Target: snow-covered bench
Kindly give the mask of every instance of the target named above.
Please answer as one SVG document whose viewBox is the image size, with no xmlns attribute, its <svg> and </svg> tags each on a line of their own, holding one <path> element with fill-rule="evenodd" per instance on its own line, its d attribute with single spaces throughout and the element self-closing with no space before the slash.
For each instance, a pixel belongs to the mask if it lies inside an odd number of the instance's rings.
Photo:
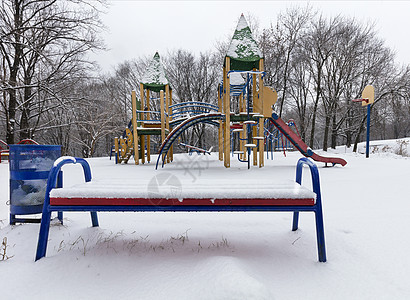
<svg viewBox="0 0 410 300">
<path fill-rule="evenodd" d="M 91 215 L 92 226 L 98 226 L 97 211 L 263 211 L 294 211 L 292 231 L 298 230 L 298 219 L 300 211 L 310 211 L 315 213 L 318 256 L 320 262 L 326 262 L 326 257 L 319 176 L 317 166 L 310 160 L 302 157 L 298 162 L 296 169 L 296 182 L 291 181 L 269 185 L 262 185 L 254 184 L 250 186 L 239 185 L 230 187 L 226 189 L 216 183 L 201 183 L 186 186 L 174 197 L 161 198 L 155 193 L 147 191 L 147 185 L 130 185 L 125 182 L 110 183 L 110 178 L 105 181 L 91 181 L 91 171 L 88 163 L 85 159 L 70 157 L 62 157 L 57 160 L 50 172 L 47 185 L 37 249 L 36 260 L 46 256 L 47 243 L 52 211 L 90 211 Z M 69 188 L 55 188 L 63 165 L 80 163 L 83 168 L 85 179 L 85 183 Z M 301 185 L 303 165 L 308 165 L 311 172 L 313 191 Z"/>
</svg>

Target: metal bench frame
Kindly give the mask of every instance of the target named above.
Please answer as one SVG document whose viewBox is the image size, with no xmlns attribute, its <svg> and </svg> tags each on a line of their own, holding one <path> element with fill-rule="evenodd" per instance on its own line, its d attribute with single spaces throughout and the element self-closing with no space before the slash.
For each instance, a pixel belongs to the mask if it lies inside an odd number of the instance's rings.
<svg viewBox="0 0 410 300">
<path fill-rule="evenodd" d="M 65 211 L 90 211 L 92 226 L 95 227 L 99 226 L 97 214 L 98 211 L 134 211 L 138 212 L 147 211 L 161 211 L 165 212 L 172 211 L 193 211 L 197 212 L 212 211 L 259 211 L 263 212 L 272 211 L 293 211 L 293 217 L 292 232 L 298 229 L 299 212 L 315 212 L 318 255 L 319 262 L 326 262 L 326 256 L 324 230 L 321 195 L 319 177 L 317 166 L 310 160 L 306 158 L 301 158 L 298 162 L 296 168 L 296 182 L 301 185 L 303 165 L 309 166 L 312 180 L 313 191 L 316 195 L 316 202 L 312 205 L 261 205 L 257 206 L 253 205 L 169 205 L 165 206 L 151 205 L 60 205 L 50 205 L 50 191 L 57 186 L 58 182 L 61 182 L 61 167 L 67 164 L 73 164 L 80 163 L 83 169 L 86 183 L 92 180 L 90 167 L 87 161 L 81 158 L 76 158 L 72 157 L 59 160 L 51 170 L 48 179 L 39 234 L 36 256 L 36 261 L 42 258 L 46 255 L 47 245 L 52 211 L 62 212 Z"/>
</svg>

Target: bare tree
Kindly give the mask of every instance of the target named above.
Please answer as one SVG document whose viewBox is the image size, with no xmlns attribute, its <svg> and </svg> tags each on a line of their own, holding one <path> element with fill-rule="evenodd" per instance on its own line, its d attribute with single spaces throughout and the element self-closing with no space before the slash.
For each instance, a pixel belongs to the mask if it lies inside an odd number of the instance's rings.
<svg viewBox="0 0 410 300">
<path fill-rule="evenodd" d="M 317 113 L 321 96 L 323 76 L 323 67 L 332 52 L 332 46 L 331 42 L 332 38 L 332 28 L 337 24 L 337 19 L 335 19 L 328 21 L 322 16 L 317 19 L 312 21 L 310 30 L 303 35 L 303 41 L 300 45 L 302 46 L 306 58 L 309 63 L 308 66 L 313 79 L 313 94 L 314 94 L 312 110 L 311 128 L 309 144 L 310 147 L 314 148 L 314 141 L 316 126 Z"/>
<path fill-rule="evenodd" d="M 373 29 L 375 24 L 362 24 L 353 19 L 338 16 L 329 18 L 311 13 L 307 10 L 301 12 L 287 11 L 287 14 L 282 14 L 276 26 L 265 29 L 260 37 L 260 44 L 264 55 L 267 74 L 265 78 L 266 83 L 275 87 L 281 96 L 279 100 L 279 111 L 296 114 L 302 138 L 306 138 L 306 132 L 310 127 L 309 147 L 320 146 L 326 150 L 329 142 L 333 148 L 344 140 L 347 145 L 359 141 L 367 113 L 358 105 L 353 104 L 351 100 L 360 97 L 365 85 L 372 84 L 376 89 L 376 101 L 372 108 L 375 113 L 374 125 L 383 120 L 385 130 L 389 129 L 398 135 L 401 128 L 406 133 L 406 115 L 401 116 L 400 111 L 407 111 L 403 105 L 405 101 L 406 82 L 404 78 L 405 70 L 398 71 L 394 61 L 394 54 L 377 35 Z M 382 118 L 383 114 L 391 115 L 387 121 Z M 393 126 L 393 121 L 400 125 Z M 319 137 L 323 143 L 318 142 Z"/>
<path fill-rule="evenodd" d="M 37 0 L 4 0 L 0 7 L 0 51 L 7 66 L 6 78 L 2 83 L 1 89 L 7 92 L 7 98 L 3 103 L 6 125 L 6 139 L 8 143 L 14 143 L 15 133 L 20 131 L 20 138 L 31 137 L 41 114 L 41 110 L 44 105 L 38 97 L 39 94 L 49 93 L 51 85 L 63 80 L 70 74 L 76 73 L 81 74 L 87 62 L 84 58 L 84 54 L 93 49 L 102 48 L 97 36 L 100 25 L 98 17 L 98 10 L 85 1 L 69 0 L 64 1 L 48 0 L 43 1 Z M 48 97 L 42 98 L 49 100 L 57 95 L 51 93 Z"/>
<path fill-rule="evenodd" d="M 299 54 L 294 57 L 292 61 L 291 68 L 292 70 L 289 77 L 289 97 L 294 100 L 288 104 L 293 107 L 297 114 L 297 122 L 300 134 L 302 139 L 305 140 L 306 138 L 307 130 L 310 124 L 311 112 L 312 90 L 311 86 L 313 85 L 313 74 L 309 72 L 309 63 L 306 58 L 303 52 L 299 47 L 298 50 Z"/>
<path fill-rule="evenodd" d="M 279 110 L 279 115 L 282 116 L 283 109 L 287 98 L 289 80 L 293 56 L 304 33 L 307 30 L 309 22 L 314 15 L 309 7 L 304 8 L 295 7 L 287 9 L 285 13 L 280 13 L 278 17 L 277 25 L 263 32 L 260 39 L 261 48 L 265 58 L 265 68 L 267 72 L 271 73 L 270 78 L 268 76 L 267 84 L 275 84 L 277 90 L 282 93 L 278 100 Z"/>
<path fill-rule="evenodd" d="M 175 97 L 175 101 L 181 102 L 190 101 L 197 101 L 211 103 L 217 105 L 217 88 L 221 74 L 221 66 L 218 60 L 218 54 L 206 53 L 201 53 L 198 58 L 188 51 L 182 50 L 176 50 L 168 54 L 165 60 L 165 69 L 169 80 L 174 92 Z M 183 138 L 191 143 L 196 144 L 201 147 L 205 147 L 204 141 L 205 129 L 205 124 L 200 124 L 194 126 Z"/>
</svg>

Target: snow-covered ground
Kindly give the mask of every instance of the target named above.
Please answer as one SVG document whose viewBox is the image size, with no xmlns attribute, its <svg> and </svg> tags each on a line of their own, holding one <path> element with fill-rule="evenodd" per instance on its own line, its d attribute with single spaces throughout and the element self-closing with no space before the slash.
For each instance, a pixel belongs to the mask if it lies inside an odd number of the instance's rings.
<svg viewBox="0 0 410 300">
<path fill-rule="evenodd" d="M 6 255 L 10 258 L 0 262 L 0 294 L 2 299 L 17 297 L 21 299 L 223 299 L 410 299 L 410 240 L 408 230 L 410 222 L 410 138 L 401 150 L 397 141 L 373 141 L 369 160 L 345 147 L 319 154 L 344 158 L 349 163 L 344 167 L 324 168 L 324 164 L 318 163 L 322 187 L 326 241 L 328 262 L 318 263 L 313 213 L 301 213 L 299 231 L 291 232 L 291 213 L 270 212 L 262 213 L 99 213 L 100 228 L 92 228 L 89 213 L 64 213 L 64 227 L 55 223 L 50 230 L 47 257 L 34 263 L 39 228 L 39 224 L 8 225 L 9 176 L 8 163 L 0 163 L 0 243 L 7 240 Z M 275 153 L 275 161 L 267 160 L 265 168 L 250 168 L 232 158 L 231 169 L 225 169 L 215 153 L 204 156 L 181 154 L 175 156 L 175 161 L 156 172 L 153 162 L 140 166 L 115 164 L 107 158 L 89 159 L 94 177 L 110 177 L 113 169 L 122 169 L 125 176 L 133 176 L 148 183 L 163 176 L 173 182 L 180 182 L 182 188 L 191 182 L 213 179 L 229 187 L 230 183 L 246 183 L 294 179 L 296 162 L 302 156 L 297 152 L 288 152 L 285 158 L 282 153 Z M 64 166 L 65 185 L 71 185 L 83 180 L 79 166 Z M 305 169 L 304 184 L 310 185 L 309 171 Z M 4 253 L 4 244 L 0 249 L 0 260 Z M 364 153 L 364 145 L 360 144 L 360 152 Z"/>
</svg>

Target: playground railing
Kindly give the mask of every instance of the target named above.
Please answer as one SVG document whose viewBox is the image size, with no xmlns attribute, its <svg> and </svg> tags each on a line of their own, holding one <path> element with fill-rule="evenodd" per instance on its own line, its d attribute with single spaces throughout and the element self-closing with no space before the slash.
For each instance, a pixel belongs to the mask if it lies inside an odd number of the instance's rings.
<svg viewBox="0 0 410 300">
<path fill-rule="evenodd" d="M 208 103 L 204 102 L 193 101 L 189 102 L 184 102 L 175 104 L 170 106 L 170 110 L 171 108 L 173 113 L 170 115 L 174 118 L 179 118 L 187 116 L 187 117 L 200 114 L 206 113 L 217 112 L 218 110 L 218 106 Z"/>
</svg>

